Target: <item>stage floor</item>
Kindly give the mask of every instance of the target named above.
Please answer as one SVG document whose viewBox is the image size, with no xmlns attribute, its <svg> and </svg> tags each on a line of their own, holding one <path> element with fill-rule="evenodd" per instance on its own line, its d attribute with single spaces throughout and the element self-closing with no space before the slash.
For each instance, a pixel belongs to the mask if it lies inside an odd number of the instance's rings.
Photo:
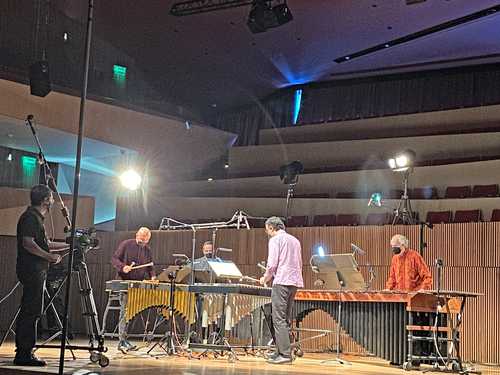
<svg viewBox="0 0 500 375">
<path fill-rule="evenodd" d="M 292 365 L 269 365 L 263 357 L 247 355 L 240 355 L 238 360 L 230 364 L 226 358 L 216 358 L 191 359 L 180 356 L 160 356 L 154 357 L 146 353 L 149 348 L 145 347 L 125 355 L 115 349 L 116 343 L 108 340 L 109 350 L 106 354 L 110 361 L 109 367 L 102 368 L 90 362 L 88 353 L 83 351 L 75 352 L 77 360 L 67 359 L 65 363 L 65 374 L 85 375 L 96 374 L 155 375 L 159 374 L 188 375 L 276 375 L 288 372 L 299 374 L 338 374 L 348 372 L 352 374 L 366 375 L 383 374 L 406 374 L 404 370 L 391 366 L 385 361 L 375 358 L 352 356 L 343 356 L 352 364 L 344 365 L 334 362 L 335 354 L 310 354 L 306 353 L 304 357 L 296 359 Z M 59 351 L 54 349 L 42 349 L 36 354 L 48 361 L 48 367 L 34 368 L 13 366 L 14 344 L 7 341 L 0 349 L 0 375 L 9 375 L 54 374 L 58 372 L 58 359 Z M 500 367 L 474 366 L 484 374 L 500 375 Z M 161 354 L 162 350 L 155 350 L 150 354 Z M 78 344 L 85 345 L 85 341 L 79 341 Z M 422 369 L 431 368 L 422 365 Z M 324 364 L 325 360 L 333 360 Z"/>
</svg>

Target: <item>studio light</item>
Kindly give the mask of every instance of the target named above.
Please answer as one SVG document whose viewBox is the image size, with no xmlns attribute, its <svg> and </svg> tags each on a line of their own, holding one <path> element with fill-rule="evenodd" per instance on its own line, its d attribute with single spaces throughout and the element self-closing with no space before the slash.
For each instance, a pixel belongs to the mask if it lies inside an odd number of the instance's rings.
<svg viewBox="0 0 500 375">
<path fill-rule="evenodd" d="M 299 161 L 294 161 L 289 164 L 281 166 L 280 169 L 280 177 L 284 184 L 293 185 L 297 183 L 299 175 L 303 172 L 304 168 L 301 162 Z"/>
<path fill-rule="evenodd" d="M 120 175 L 120 180 L 122 185 L 126 188 L 130 190 L 136 190 L 140 187 L 142 180 L 141 176 L 134 170 L 133 169 L 129 169 Z"/>
<path fill-rule="evenodd" d="M 413 167 L 415 161 L 416 153 L 412 150 L 406 150 L 403 152 L 398 154 L 393 157 L 388 159 L 388 164 L 391 169 L 396 172 L 403 172 Z"/>
<path fill-rule="evenodd" d="M 293 19 L 292 13 L 291 12 L 285 1 L 284 2 L 274 6 L 271 5 L 271 1 L 267 0 L 256 0 L 252 5 L 247 21 L 247 25 L 252 33 L 261 33 L 289 22 Z"/>
</svg>

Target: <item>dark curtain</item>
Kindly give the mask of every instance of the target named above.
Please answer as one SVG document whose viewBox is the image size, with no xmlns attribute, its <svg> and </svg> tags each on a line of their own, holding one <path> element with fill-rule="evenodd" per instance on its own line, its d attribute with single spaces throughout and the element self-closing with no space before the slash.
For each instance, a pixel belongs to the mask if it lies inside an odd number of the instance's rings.
<svg viewBox="0 0 500 375">
<path fill-rule="evenodd" d="M 234 111 L 228 112 L 216 118 L 214 126 L 219 129 L 238 134 L 238 138 L 234 145 L 238 146 L 251 145 L 258 144 L 259 138 L 259 130 L 267 128 L 277 128 L 287 126 L 292 121 L 293 111 L 293 104 L 294 91 L 287 90 L 265 100 L 246 107 L 240 108 Z"/>
<path fill-rule="evenodd" d="M 500 63 L 481 66 L 402 74 L 359 79 L 339 80 L 302 86 L 302 104 L 297 125 L 312 124 L 405 114 L 490 105 L 500 103 Z M 236 145 L 258 145 L 260 129 L 265 129 L 292 126 L 292 113 L 294 105 L 294 93 L 296 88 L 287 88 L 255 105 L 220 115 L 214 126 L 240 135 Z"/>
</svg>

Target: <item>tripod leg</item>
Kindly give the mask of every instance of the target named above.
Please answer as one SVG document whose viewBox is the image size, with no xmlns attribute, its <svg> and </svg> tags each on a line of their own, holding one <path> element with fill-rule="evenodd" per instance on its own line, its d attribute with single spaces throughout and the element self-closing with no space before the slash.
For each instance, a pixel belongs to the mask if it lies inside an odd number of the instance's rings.
<svg viewBox="0 0 500 375">
<path fill-rule="evenodd" d="M 20 309 L 22 308 L 19 307 L 16 312 L 12 320 L 9 325 L 9 326 L 1 340 L 0 345 L 1 346 L 2 346 L 11 331 L 15 336 L 15 333 L 12 328 L 13 328 L 14 325 L 20 312 Z"/>
</svg>

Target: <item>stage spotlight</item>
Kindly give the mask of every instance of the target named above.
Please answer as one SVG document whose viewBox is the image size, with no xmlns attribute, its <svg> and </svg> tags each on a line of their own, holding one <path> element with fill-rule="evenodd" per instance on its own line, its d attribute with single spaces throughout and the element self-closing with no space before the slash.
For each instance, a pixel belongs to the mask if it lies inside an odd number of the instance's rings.
<svg viewBox="0 0 500 375">
<path fill-rule="evenodd" d="M 284 2 L 273 7 L 271 6 L 271 2 L 267 0 L 255 0 L 252 5 L 248 18 L 247 25 L 252 33 L 261 33 L 266 31 L 271 28 L 274 28 L 289 22 L 293 19 L 291 12 L 285 1 Z"/>
<path fill-rule="evenodd" d="M 372 194 L 368 203 L 368 206 L 372 206 L 381 207 L 382 205 L 382 194 L 378 192 Z"/>
<path fill-rule="evenodd" d="M 140 187 L 142 180 L 141 176 L 135 171 L 131 169 L 129 169 L 120 175 L 120 180 L 123 186 L 128 189 L 131 190 L 136 190 Z"/>
<path fill-rule="evenodd" d="M 399 172 L 407 171 L 409 169 L 413 167 L 416 155 L 413 150 L 407 150 L 403 152 L 398 154 L 393 157 L 388 159 L 388 164 L 390 168 L 394 171 Z"/>
<path fill-rule="evenodd" d="M 304 168 L 301 162 L 299 161 L 294 161 L 289 164 L 281 166 L 280 169 L 280 177 L 284 184 L 293 185 L 297 183 L 299 175 L 303 172 Z"/>
</svg>

